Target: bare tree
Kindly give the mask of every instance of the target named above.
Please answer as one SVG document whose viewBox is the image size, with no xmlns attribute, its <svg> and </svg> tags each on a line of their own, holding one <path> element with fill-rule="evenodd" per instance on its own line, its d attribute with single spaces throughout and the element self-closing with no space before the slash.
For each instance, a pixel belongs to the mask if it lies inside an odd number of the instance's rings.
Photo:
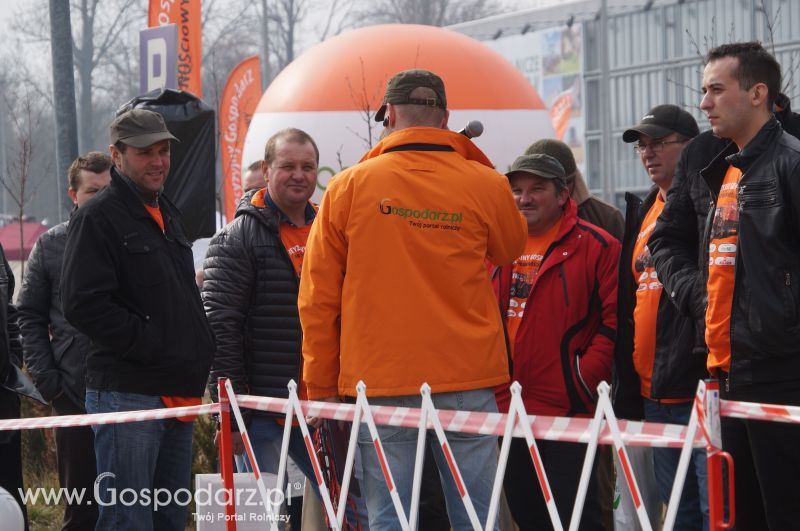
<svg viewBox="0 0 800 531">
<path fill-rule="evenodd" d="M 19 224 L 19 243 L 20 255 L 24 257 L 24 242 L 23 223 L 26 218 L 26 209 L 43 181 L 42 176 L 38 175 L 32 171 L 36 141 L 36 134 L 42 124 L 43 106 L 35 100 L 31 92 L 26 90 L 23 95 L 15 100 L 9 99 L 7 90 L 3 97 L 10 121 L 12 136 L 11 153 L 7 156 L 6 167 L 0 175 L 0 182 L 13 203 L 15 207 L 15 216 Z M 25 261 L 22 260 L 21 278 L 24 278 Z"/>
<path fill-rule="evenodd" d="M 473 20 L 499 13 L 503 7 L 499 1 L 495 0 L 376 0 L 369 3 L 368 7 L 361 11 L 360 18 L 368 23 L 403 23 L 442 26 Z"/>
</svg>

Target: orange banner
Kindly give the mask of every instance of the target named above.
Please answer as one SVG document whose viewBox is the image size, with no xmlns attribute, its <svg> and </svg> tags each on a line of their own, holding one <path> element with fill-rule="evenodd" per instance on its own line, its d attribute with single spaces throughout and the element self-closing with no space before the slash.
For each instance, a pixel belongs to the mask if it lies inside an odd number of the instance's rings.
<svg viewBox="0 0 800 531">
<path fill-rule="evenodd" d="M 550 110 L 550 116 L 555 130 L 556 136 L 559 140 L 563 140 L 572 110 L 573 97 L 572 90 L 567 90 L 559 95 L 552 104 Z"/>
<path fill-rule="evenodd" d="M 148 27 L 155 27 L 175 23 L 178 27 L 177 80 L 179 89 L 190 93 L 202 99 L 201 64 L 201 0 L 149 0 Z"/>
<path fill-rule="evenodd" d="M 243 194 L 242 179 L 242 159 L 244 142 L 248 127 L 262 95 L 261 88 L 260 61 L 259 56 L 251 56 L 239 63 L 232 71 L 223 90 L 219 110 L 219 120 L 221 163 L 223 178 L 224 210 L 227 221 L 233 220 L 237 203 Z"/>
</svg>

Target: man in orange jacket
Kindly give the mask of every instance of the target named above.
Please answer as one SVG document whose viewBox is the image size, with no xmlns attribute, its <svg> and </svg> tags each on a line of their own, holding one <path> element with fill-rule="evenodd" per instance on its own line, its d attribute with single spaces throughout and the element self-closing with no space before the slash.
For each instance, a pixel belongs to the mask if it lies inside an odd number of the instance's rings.
<svg viewBox="0 0 800 531">
<path fill-rule="evenodd" d="M 501 320 L 484 264 L 485 259 L 505 265 L 521 254 L 526 237 L 526 224 L 517 211 L 506 179 L 494 170 L 485 155 L 465 137 L 448 130 L 444 84 L 438 76 L 422 69 L 399 72 L 390 81 L 376 120 L 385 122 L 388 135 L 357 164 L 335 177 L 329 185 L 307 243 L 298 306 L 304 335 L 304 377 L 311 400 L 356 395 L 356 382 L 364 380 L 371 404 L 420 407 L 420 385 L 429 383 L 436 408 L 496 412 L 493 387 L 508 381 L 508 361 Z M 495 470 L 496 437 L 450 433 L 450 444 L 479 519 L 485 523 Z M 371 529 L 397 529 L 397 519 L 368 430 L 362 426 L 359 439 L 365 471 L 365 489 Z M 417 431 L 379 426 L 379 433 L 404 510 L 408 515 Z M 473 528 L 450 473 L 440 446 L 432 447 L 442 475 L 450 518 L 454 529 Z"/>
</svg>

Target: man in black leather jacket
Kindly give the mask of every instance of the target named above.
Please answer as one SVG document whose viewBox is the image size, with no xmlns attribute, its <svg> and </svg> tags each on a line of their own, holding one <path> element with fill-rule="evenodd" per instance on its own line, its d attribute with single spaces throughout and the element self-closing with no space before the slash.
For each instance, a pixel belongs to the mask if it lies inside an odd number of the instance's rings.
<svg viewBox="0 0 800 531">
<path fill-rule="evenodd" d="M 680 180 L 676 179 L 649 245 L 667 292 L 682 311 L 704 321 L 709 370 L 722 381 L 722 398 L 767 403 L 800 405 L 800 322 L 798 318 L 800 267 L 800 141 L 783 131 L 772 112 L 780 84 L 780 66 L 758 43 L 741 43 L 721 46 L 710 51 L 703 81 L 704 97 L 700 107 L 708 114 L 716 138 L 704 132 L 684 151 L 679 168 Z M 790 529 L 800 520 L 800 494 L 796 488 L 796 478 L 800 471 L 800 428 L 788 425 L 722 417 L 723 449 L 734 455 L 737 529 Z M 705 219 L 701 221 L 703 185 L 710 192 Z M 692 263 L 692 245 L 699 243 L 699 261 Z M 700 237 L 690 228 L 694 225 L 705 228 Z"/>
<path fill-rule="evenodd" d="M 71 326 L 64 317 L 61 309 L 60 280 L 68 222 L 63 222 L 40 236 L 30 255 L 18 301 L 19 321 L 23 339 L 23 355 L 26 366 L 42 396 L 51 403 L 53 415 L 85 414 L 86 356 L 89 350 L 89 339 Z M 55 429 L 56 452 L 60 487 L 91 490 L 96 477 L 94 436 L 90 426 Z M 91 152 L 74 160 L 68 171 L 68 194 L 77 208 L 81 208 L 94 194 L 110 182 L 111 157 L 99 152 Z M 61 531 L 93 529 L 97 516 L 97 506 L 85 503 L 66 503 Z"/>
</svg>

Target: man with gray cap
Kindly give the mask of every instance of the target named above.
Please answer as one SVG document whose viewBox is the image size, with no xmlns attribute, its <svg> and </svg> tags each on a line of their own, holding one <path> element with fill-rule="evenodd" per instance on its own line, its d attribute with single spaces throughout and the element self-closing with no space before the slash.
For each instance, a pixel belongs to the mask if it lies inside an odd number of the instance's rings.
<svg viewBox="0 0 800 531">
<path fill-rule="evenodd" d="M 626 225 L 619 278 L 618 315 L 619 326 L 615 354 L 615 380 L 612 388 L 615 410 L 620 418 L 675 424 L 687 424 L 692 410 L 693 400 L 699 379 L 707 378 L 704 352 L 695 352 L 697 330 L 692 316 L 681 312 L 665 292 L 656 272 L 648 242 L 664 207 L 680 155 L 687 142 L 699 134 L 698 126 L 691 114 L 675 105 L 663 104 L 652 108 L 637 125 L 625 131 L 622 137 L 624 142 L 632 144 L 654 186 L 643 200 L 634 194 L 626 193 Z M 674 529 L 688 530 L 708 528 L 708 513 L 705 451 L 698 448 L 693 451 Z M 680 453 L 677 449 L 655 448 L 653 452 L 654 471 L 661 503 L 668 503 L 677 468 Z"/>
<path fill-rule="evenodd" d="M 578 218 L 576 202 L 569 196 L 564 169 L 555 158 L 542 154 L 517 157 L 507 175 L 517 206 L 527 221 L 528 237 L 524 251 L 511 265 L 492 269 L 492 280 L 505 321 L 512 355 L 512 380 L 522 384 L 522 398 L 527 412 L 534 415 L 590 417 L 594 413 L 597 384 L 610 378 L 616 326 L 617 269 L 620 246 L 618 241 L 602 229 Z M 506 496 L 513 516 L 520 529 L 548 529 L 550 519 L 525 440 L 513 439 L 504 481 Z M 556 505 L 563 524 L 567 525 L 576 493 L 586 449 L 585 444 L 539 440 L 538 446 Z M 594 474 L 589 486 L 580 529 L 602 530 Z M 508 384 L 496 388 L 497 403 L 501 412 L 507 412 L 510 404 Z"/>
<path fill-rule="evenodd" d="M 161 193 L 170 168 L 170 141 L 175 139 L 158 113 L 135 108 L 118 116 L 111 124 L 111 183 L 72 215 L 68 229 L 61 284 L 64 315 L 76 329 L 90 338 L 86 380 L 86 412 L 103 413 L 199 404 L 203 394 L 215 343 L 195 284 L 191 246 L 184 233 L 177 208 Z M 100 512 L 96 530 L 184 530 L 188 504 L 179 502 L 181 489 L 190 488 L 192 436 L 192 418 L 171 419 L 94 426 L 98 477 L 95 487 Z M 120 496 L 129 488 L 139 495 L 133 504 Z"/>
<path fill-rule="evenodd" d="M 552 138 L 537 140 L 526 149 L 525 154 L 545 154 L 555 158 L 563 166 L 570 197 L 576 202 L 578 209 L 577 214 L 579 218 L 602 228 L 614 237 L 621 241 L 624 231 L 624 220 L 620 211 L 614 206 L 591 194 L 581 173 L 577 166 L 572 150 L 565 142 Z"/>
<path fill-rule="evenodd" d="M 330 183 L 307 242 L 298 302 L 303 332 L 304 379 L 310 400 L 356 396 L 356 384 L 363 379 L 370 404 L 420 407 L 420 385 L 429 383 L 436 408 L 496 412 L 493 387 L 508 382 L 509 371 L 501 320 L 485 269 L 485 259 L 505 265 L 521 254 L 526 235 L 525 224 L 516 209 L 506 179 L 494 170 L 485 155 L 465 136 L 447 130 L 448 114 L 443 80 L 426 70 L 408 70 L 391 77 L 376 120 L 385 121 L 388 134 L 354 166 L 337 175 Z M 495 436 L 452 433 L 447 436 L 464 483 L 456 483 L 448 470 L 452 462 L 439 444 L 431 444 L 442 478 L 452 529 L 471 529 L 485 526 L 495 469 L 497 445 Z M 378 426 L 384 454 L 377 456 L 371 434 L 362 423 L 359 435 L 370 530 L 399 529 L 398 516 L 382 471 L 388 462 L 405 517 L 409 514 L 417 430 Z M 479 523 L 467 515 L 461 493 L 468 492 Z"/>
</svg>

